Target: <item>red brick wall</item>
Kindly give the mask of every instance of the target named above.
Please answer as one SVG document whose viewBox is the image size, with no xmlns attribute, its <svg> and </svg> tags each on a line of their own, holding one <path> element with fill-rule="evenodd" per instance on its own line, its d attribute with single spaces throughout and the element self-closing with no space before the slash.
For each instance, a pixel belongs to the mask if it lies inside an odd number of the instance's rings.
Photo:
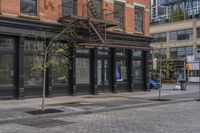
<svg viewBox="0 0 200 133">
<path fill-rule="evenodd" d="M 148 36 L 149 34 L 149 28 L 150 8 L 150 0 L 126 0 L 125 19 L 125 29 L 127 33 L 134 33 L 134 8 L 133 8 L 135 3 L 139 3 L 140 4 L 145 5 L 144 18 L 145 18 L 144 23 L 144 35 Z M 57 21 L 62 15 L 62 7 L 61 9 L 62 0 L 38 0 L 38 14 L 37 19 L 39 19 L 42 21 L 48 21 L 57 22 Z M 4 15 L 9 15 L 9 14 L 13 16 L 20 17 L 20 0 L 0 0 L 1 2 L 0 7 L 1 5 L 0 12 Z M 114 7 L 113 3 L 104 1 L 106 2 L 103 3 L 104 15 L 105 19 L 113 22 L 114 16 L 112 13 L 114 11 Z M 87 2 L 87 0 L 77 0 L 78 2 L 78 9 L 77 11 L 79 16 L 87 16 L 87 7 L 85 6 Z M 128 3 L 128 7 L 127 5 Z"/>
</svg>

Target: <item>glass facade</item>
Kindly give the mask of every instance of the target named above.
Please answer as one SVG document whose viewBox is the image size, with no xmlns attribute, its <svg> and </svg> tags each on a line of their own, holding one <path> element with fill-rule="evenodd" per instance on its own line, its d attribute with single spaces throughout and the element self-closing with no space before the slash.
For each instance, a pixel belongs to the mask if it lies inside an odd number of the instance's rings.
<svg viewBox="0 0 200 133">
<path fill-rule="evenodd" d="M 79 84 L 89 84 L 90 82 L 90 59 L 88 58 L 76 58 L 76 83 Z"/>
<path fill-rule="evenodd" d="M 37 0 L 20 0 L 20 10 L 22 14 L 32 15 L 35 16 L 37 15 Z"/>
</svg>

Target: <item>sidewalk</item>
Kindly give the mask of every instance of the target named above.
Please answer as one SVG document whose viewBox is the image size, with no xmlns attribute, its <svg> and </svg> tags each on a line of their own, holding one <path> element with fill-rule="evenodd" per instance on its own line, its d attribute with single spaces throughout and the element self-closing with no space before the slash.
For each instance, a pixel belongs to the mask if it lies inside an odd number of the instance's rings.
<svg viewBox="0 0 200 133">
<path fill-rule="evenodd" d="M 41 108 L 41 98 L 37 98 L 21 100 L 4 100 L 0 101 L 0 123 L 3 123 L 16 120 L 22 119 L 26 119 L 47 117 L 55 117 L 65 115 L 70 115 L 88 113 L 107 111 L 121 109 L 139 107 L 151 106 L 156 105 L 172 103 L 178 102 L 182 102 L 194 100 L 198 90 L 196 87 L 188 87 L 187 91 L 181 91 L 179 90 L 175 91 L 168 86 L 170 85 L 165 85 L 167 86 L 163 86 L 162 93 L 162 98 L 170 100 L 168 101 L 163 101 L 163 102 L 151 100 L 152 99 L 158 99 L 158 90 L 153 90 L 149 92 L 135 92 L 129 93 L 131 92 L 121 93 L 115 94 L 107 93 L 96 95 L 74 96 L 69 96 L 50 98 L 46 98 L 45 103 L 45 108 L 55 109 L 62 110 L 62 113 L 56 113 L 41 115 L 37 115 L 37 116 L 26 113 L 28 111 L 36 110 Z"/>
</svg>

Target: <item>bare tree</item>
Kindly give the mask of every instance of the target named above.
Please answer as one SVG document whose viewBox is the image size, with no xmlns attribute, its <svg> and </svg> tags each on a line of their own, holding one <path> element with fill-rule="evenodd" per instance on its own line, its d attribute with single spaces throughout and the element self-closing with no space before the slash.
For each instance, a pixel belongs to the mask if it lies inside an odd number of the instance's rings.
<svg viewBox="0 0 200 133">
<path fill-rule="evenodd" d="M 35 48 L 34 46 L 33 55 L 36 60 L 35 64 L 29 69 L 31 69 L 33 73 L 39 73 L 43 75 L 42 88 L 43 88 L 42 93 L 42 103 L 41 110 L 44 111 L 45 102 L 46 74 L 46 69 L 53 65 L 56 66 L 57 69 L 60 74 L 62 74 L 64 80 L 67 80 L 68 76 L 68 71 L 71 67 L 71 62 L 70 60 L 72 55 L 71 54 L 70 50 L 78 46 L 78 41 L 80 38 L 77 33 L 79 25 L 78 23 L 67 23 L 60 32 L 56 34 L 54 32 L 54 34 L 48 31 L 41 29 L 34 32 L 27 36 L 32 37 L 43 45 L 41 49 L 38 44 Z"/>
</svg>

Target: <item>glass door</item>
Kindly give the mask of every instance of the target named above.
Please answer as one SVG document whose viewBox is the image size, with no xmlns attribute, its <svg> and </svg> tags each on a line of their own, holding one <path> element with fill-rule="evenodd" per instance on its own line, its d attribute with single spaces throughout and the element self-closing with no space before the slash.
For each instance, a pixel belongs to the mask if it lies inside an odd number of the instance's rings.
<svg viewBox="0 0 200 133">
<path fill-rule="evenodd" d="M 111 80 L 110 71 L 110 65 L 108 59 L 98 59 L 97 64 L 97 82 L 99 86 L 99 91 L 101 92 L 102 90 L 102 92 L 106 91 L 110 91 L 111 89 L 107 86 L 110 85 L 110 78 Z"/>
</svg>

